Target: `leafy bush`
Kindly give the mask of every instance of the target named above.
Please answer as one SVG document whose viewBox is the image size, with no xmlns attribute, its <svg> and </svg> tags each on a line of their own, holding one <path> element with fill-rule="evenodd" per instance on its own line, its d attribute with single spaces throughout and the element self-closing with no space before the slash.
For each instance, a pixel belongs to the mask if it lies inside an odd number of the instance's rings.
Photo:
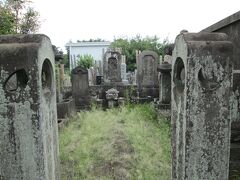
<svg viewBox="0 0 240 180">
<path fill-rule="evenodd" d="M 83 68 L 88 69 L 93 66 L 94 62 L 94 58 L 90 55 L 88 54 L 84 54 L 86 55 L 79 55 L 78 58 L 77 65 L 82 67 Z"/>
</svg>

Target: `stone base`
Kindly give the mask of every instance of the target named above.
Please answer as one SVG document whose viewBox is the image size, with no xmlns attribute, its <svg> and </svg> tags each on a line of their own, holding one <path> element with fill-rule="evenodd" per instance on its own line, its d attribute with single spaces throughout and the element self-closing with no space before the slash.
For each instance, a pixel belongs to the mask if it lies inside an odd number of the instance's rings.
<svg viewBox="0 0 240 180">
<path fill-rule="evenodd" d="M 230 156 L 230 161 L 229 165 L 230 165 L 229 171 L 229 175 L 230 179 L 236 179 L 236 177 L 240 177 L 240 152 L 239 154 L 240 150 L 240 143 L 231 143 Z"/>
<path fill-rule="evenodd" d="M 58 119 L 63 119 L 69 117 L 70 115 L 75 113 L 76 112 L 74 100 L 73 99 L 69 99 L 67 100 L 66 100 L 62 102 L 57 103 L 57 113 Z"/>
<path fill-rule="evenodd" d="M 159 88 L 157 87 L 143 87 L 140 89 L 138 89 L 140 98 L 141 97 L 145 97 L 143 98 L 148 97 L 155 98 L 159 98 Z"/>
</svg>

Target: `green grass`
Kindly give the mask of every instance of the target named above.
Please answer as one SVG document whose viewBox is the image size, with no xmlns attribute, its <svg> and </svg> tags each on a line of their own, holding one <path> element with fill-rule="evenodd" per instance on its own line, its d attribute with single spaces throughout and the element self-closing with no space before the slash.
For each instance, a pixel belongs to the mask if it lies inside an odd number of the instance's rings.
<svg viewBox="0 0 240 180">
<path fill-rule="evenodd" d="M 82 112 L 72 119 L 68 126 L 60 131 L 60 148 L 61 170 L 62 175 L 61 179 L 144 179 L 149 180 L 153 179 L 166 180 L 170 179 L 171 164 L 170 149 L 170 125 L 168 121 L 164 119 L 158 122 L 156 112 L 148 105 L 138 105 L 136 106 L 128 106 L 121 108 L 104 111 L 95 109 L 89 112 Z"/>
</svg>

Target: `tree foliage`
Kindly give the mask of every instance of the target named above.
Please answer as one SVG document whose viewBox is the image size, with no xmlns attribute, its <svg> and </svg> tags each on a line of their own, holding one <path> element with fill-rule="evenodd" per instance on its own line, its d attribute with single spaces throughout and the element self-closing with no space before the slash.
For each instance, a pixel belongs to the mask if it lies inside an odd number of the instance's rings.
<svg viewBox="0 0 240 180">
<path fill-rule="evenodd" d="M 14 14 L 6 7 L 4 7 L 4 6 L 0 4 L 0 34 L 10 34 L 15 32 L 15 21 Z"/>
<path fill-rule="evenodd" d="M 94 65 L 94 59 L 91 55 L 87 54 L 83 55 L 78 56 L 77 65 L 82 67 L 83 68 L 88 69 Z"/>
<path fill-rule="evenodd" d="M 30 6 L 31 2 L 32 1 L 26 0 L 0 0 L 0 34 L 4 34 L 15 33 L 13 34 L 20 33 L 24 34 L 35 33 L 39 28 L 40 24 L 39 17 L 39 13 Z"/>
<path fill-rule="evenodd" d="M 154 51 L 159 55 L 163 55 L 165 54 L 164 51 L 166 47 L 170 44 L 168 40 L 166 39 L 161 42 L 160 43 L 160 39 L 156 36 L 152 37 L 148 37 L 142 38 L 142 37 L 138 35 L 135 37 L 130 39 L 126 38 L 122 38 L 114 39 L 110 46 L 112 48 L 118 48 L 116 47 L 122 48 L 122 51 L 125 56 L 126 54 L 126 58 L 127 70 L 130 71 L 134 71 L 135 68 L 136 70 L 136 50 L 140 50 L 141 51 L 146 50 L 150 50 Z"/>
<path fill-rule="evenodd" d="M 77 40 L 77 42 L 106 42 L 106 40 L 99 38 L 95 39 L 83 40 Z"/>
</svg>

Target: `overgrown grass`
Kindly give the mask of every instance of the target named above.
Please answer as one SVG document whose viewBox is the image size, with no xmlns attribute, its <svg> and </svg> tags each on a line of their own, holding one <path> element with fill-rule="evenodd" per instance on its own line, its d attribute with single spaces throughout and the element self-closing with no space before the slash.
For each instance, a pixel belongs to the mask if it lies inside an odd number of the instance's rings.
<svg viewBox="0 0 240 180">
<path fill-rule="evenodd" d="M 135 106 L 127 106 L 122 108 L 103 111 L 94 108 L 91 112 L 82 112 L 77 115 L 67 127 L 60 131 L 60 152 L 62 179 L 144 179 L 149 180 L 154 179 L 166 180 L 170 179 L 170 174 L 171 168 L 170 164 L 171 160 L 170 155 L 170 126 L 167 120 L 162 119 L 159 124 L 156 113 L 149 105 L 139 105 Z"/>
</svg>

